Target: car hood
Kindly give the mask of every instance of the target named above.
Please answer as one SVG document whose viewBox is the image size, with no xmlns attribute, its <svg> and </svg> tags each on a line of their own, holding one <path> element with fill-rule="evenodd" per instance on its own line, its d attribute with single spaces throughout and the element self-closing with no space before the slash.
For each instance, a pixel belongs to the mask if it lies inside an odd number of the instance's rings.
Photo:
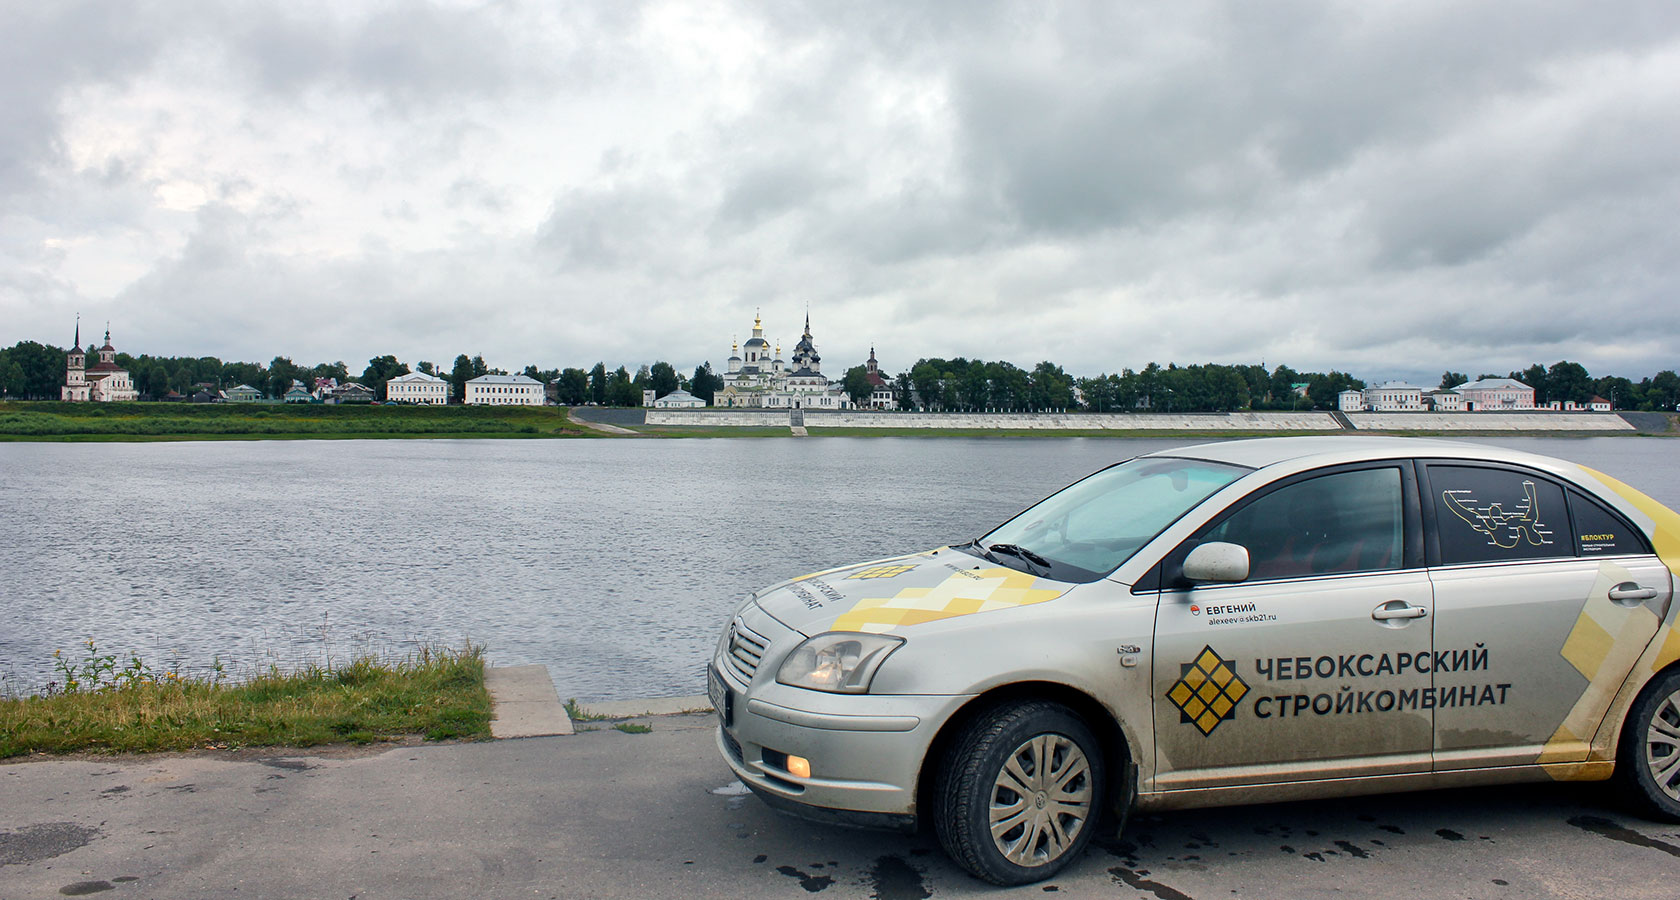
<svg viewBox="0 0 1680 900">
<path fill-rule="evenodd" d="M 1074 585 L 1039 577 L 946 547 L 924 553 L 873 561 L 811 574 L 766 589 L 756 598 L 759 606 L 778 621 L 808 636 L 833 631 L 900 633 L 922 623 L 1051 601 L 1062 595 Z"/>
</svg>

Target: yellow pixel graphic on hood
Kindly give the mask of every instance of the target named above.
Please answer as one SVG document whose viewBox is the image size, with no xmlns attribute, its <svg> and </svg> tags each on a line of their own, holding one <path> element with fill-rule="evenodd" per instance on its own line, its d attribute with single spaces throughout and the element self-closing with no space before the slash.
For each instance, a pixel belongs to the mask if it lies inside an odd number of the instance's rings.
<svg viewBox="0 0 1680 900">
<path fill-rule="evenodd" d="M 1054 599 L 1062 594 L 1062 590 L 1033 587 L 1039 578 L 1012 569 L 998 567 L 955 572 L 934 587 L 904 588 L 890 598 L 863 598 L 853 608 L 835 620 L 832 631 L 886 632 L 898 627 L 993 610 L 1026 606 Z"/>
</svg>

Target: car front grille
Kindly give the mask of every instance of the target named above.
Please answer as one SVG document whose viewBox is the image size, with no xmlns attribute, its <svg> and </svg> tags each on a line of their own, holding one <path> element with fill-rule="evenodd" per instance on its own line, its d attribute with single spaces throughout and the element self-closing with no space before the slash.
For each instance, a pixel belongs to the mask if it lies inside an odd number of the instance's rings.
<svg viewBox="0 0 1680 900">
<path fill-rule="evenodd" d="M 766 650 L 768 640 L 748 629 L 738 617 L 731 625 L 725 653 L 725 660 L 731 671 L 745 683 L 750 684 Z"/>
</svg>

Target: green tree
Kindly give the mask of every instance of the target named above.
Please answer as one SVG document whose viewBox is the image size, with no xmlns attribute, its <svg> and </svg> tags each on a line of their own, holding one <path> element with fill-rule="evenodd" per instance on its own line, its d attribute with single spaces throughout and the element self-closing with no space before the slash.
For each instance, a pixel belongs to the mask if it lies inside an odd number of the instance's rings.
<svg viewBox="0 0 1680 900">
<path fill-rule="evenodd" d="M 655 363 L 651 366 L 648 388 L 654 391 L 656 397 L 664 396 L 676 390 L 679 386 L 679 375 L 668 362 L 660 361 Z"/>
<path fill-rule="evenodd" d="M 986 371 L 991 388 L 990 407 L 1007 410 L 1026 410 L 1031 404 L 1030 378 L 1027 372 L 1006 361 L 998 361 L 987 364 Z"/>
<path fill-rule="evenodd" d="M 1313 373 L 1308 376 L 1309 386 L 1309 396 L 1316 408 L 1333 410 L 1337 408 L 1339 394 L 1345 390 L 1363 390 L 1366 386 L 1364 381 L 1357 379 L 1346 373 L 1333 370 L 1326 374 Z"/>
<path fill-rule="evenodd" d="M 22 367 L 15 361 L 7 358 L 0 365 L 0 391 L 10 398 L 22 397 L 26 390 L 26 380 Z"/>
<path fill-rule="evenodd" d="M 919 402 L 918 407 L 925 411 L 938 408 L 941 400 L 943 373 L 939 360 L 922 359 L 910 368 L 909 377 Z"/>
<path fill-rule="evenodd" d="M 1030 395 L 1032 408 L 1038 411 L 1065 409 L 1073 407 L 1072 380 L 1059 366 L 1047 361 L 1043 361 L 1034 368 L 1031 379 Z"/>
<path fill-rule="evenodd" d="M 1115 380 L 1105 373 L 1093 378 L 1076 378 L 1075 384 L 1084 409 L 1091 412 L 1106 413 L 1115 411 L 1114 394 Z"/>
<path fill-rule="evenodd" d="M 721 377 L 715 374 L 708 361 L 697 367 L 691 380 L 689 390 L 691 394 L 703 400 L 709 405 L 714 405 L 716 392 L 723 388 L 723 381 Z"/>
<path fill-rule="evenodd" d="M 454 401 L 459 403 L 464 401 L 466 382 L 474 378 L 472 361 L 464 353 L 457 356 L 453 364 L 450 377 Z"/>
<path fill-rule="evenodd" d="M 1635 408 L 1637 404 L 1637 388 L 1628 378 L 1616 376 L 1605 376 L 1596 380 L 1594 384 L 1595 393 L 1611 402 L 1613 409 L 1628 409 Z"/>
<path fill-rule="evenodd" d="M 588 401 L 588 374 L 581 368 L 569 367 L 562 370 L 557 380 L 557 399 L 560 404 L 570 406 L 580 406 Z"/>
<path fill-rule="evenodd" d="M 261 390 L 267 380 L 267 372 L 260 364 L 242 362 L 229 362 L 223 364 L 222 373 L 217 382 L 225 389 L 245 385 Z"/>
<path fill-rule="evenodd" d="M 845 392 L 850 398 L 854 406 L 861 407 L 867 407 L 873 386 L 868 382 L 868 375 L 866 366 L 860 364 L 847 370 L 843 378 L 842 385 Z"/>
<path fill-rule="evenodd" d="M 953 361 L 952 370 L 956 378 L 958 399 L 963 408 L 971 410 L 987 408 L 991 399 L 991 383 L 987 365 L 978 359 L 964 363 L 961 359 Z"/>
<path fill-rule="evenodd" d="M 305 374 L 290 358 L 277 356 L 269 364 L 266 386 L 254 385 L 263 388 L 268 396 L 275 399 L 281 399 L 294 382 Z"/>
<path fill-rule="evenodd" d="M 433 363 L 429 361 L 419 361 L 416 366 L 416 371 L 425 374 L 435 376 L 438 374 Z"/>
<path fill-rule="evenodd" d="M 1555 401 L 1573 402 L 1583 404 L 1589 402 L 1594 392 L 1594 384 L 1587 370 L 1580 364 L 1567 361 L 1561 361 L 1551 366 L 1547 373 L 1546 386 L 1549 399 Z"/>
<path fill-rule="evenodd" d="M 598 362 L 590 372 L 589 376 L 591 401 L 598 405 L 605 405 L 607 401 L 608 382 L 609 378 L 603 362 Z"/>
<path fill-rule="evenodd" d="M 146 367 L 143 373 L 143 391 L 155 399 L 162 400 L 171 390 L 170 383 L 170 372 L 162 362 L 153 362 Z"/>
<path fill-rule="evenodd" d="M 1451 390 L 1463 384 L 1468 383 L 1470 379 L 1462 373 L 1446 370 L 1441 377 L 1440 386 L 1440 390 Z"/>
<path fill-rule="evenodd" d="M 7 352 L 11 362 L 17 365 L 22 373 L 22 397 L 34 399 L 59 399 L 65 378 L 67 353 L 57 348 L 31 341 L 21 341 Z"/>
<path fill-rule="evenodd" d="M 1535 402 L 1537 406 L 1546 404 L 1552 399 L 1548 389 L 1547 368 L 1541 364 L 1536 363 L 1519 372 L 1510 372 L 1507 377 L 1522 382 L 1535 390 Z"/>
<path fill-rule="evenodd" d="M 1680 377 L 1674 370 L 1665 370 L 1641 382 L 1642 404 L 1643 409 L 1662 411 L 1675 411 L 1680 401 Z"/>
<path fill-rule="evenodd" d="M 373 392 L 376 398 L 386 399 L 385 385 L 392 378 L 409 373 L 409 366 L 398 361 L 394 355 L 383 355 L 369 360 L 369 364 L 362 374 L 362 384 Z"/>
<path fill-rule="evenodd" d="M 608 406 L 627 407 L 640 406 L 641 400 L 640 390 L 625 367 L 621 366 L 608 378 L 606 389 L 606 402 Z"/>
</svg>

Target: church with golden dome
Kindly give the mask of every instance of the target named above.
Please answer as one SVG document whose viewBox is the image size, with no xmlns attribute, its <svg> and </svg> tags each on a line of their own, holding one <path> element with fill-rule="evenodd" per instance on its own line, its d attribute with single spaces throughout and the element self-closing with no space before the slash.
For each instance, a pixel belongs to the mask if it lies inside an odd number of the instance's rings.
<svg viewBox="0 0 1680 900">
<path fill-rule="evenodd" d="M 832 382 L 820 372 L 821 361 L 813 341 L 808 312 L 804 331 L 789 361 L 783 361 L 780 345 L 772 354 L 770 342 L 765 339 L 761 316 L 756 315 L 751 336 L 743 345 L 732 346 L 726 374 L 722 374 L 723 388 L 715 393 L 714 405 L 720 407 L 786 409 L 848 409 L 853 405 L 838 382 Z"/>
</svg>

